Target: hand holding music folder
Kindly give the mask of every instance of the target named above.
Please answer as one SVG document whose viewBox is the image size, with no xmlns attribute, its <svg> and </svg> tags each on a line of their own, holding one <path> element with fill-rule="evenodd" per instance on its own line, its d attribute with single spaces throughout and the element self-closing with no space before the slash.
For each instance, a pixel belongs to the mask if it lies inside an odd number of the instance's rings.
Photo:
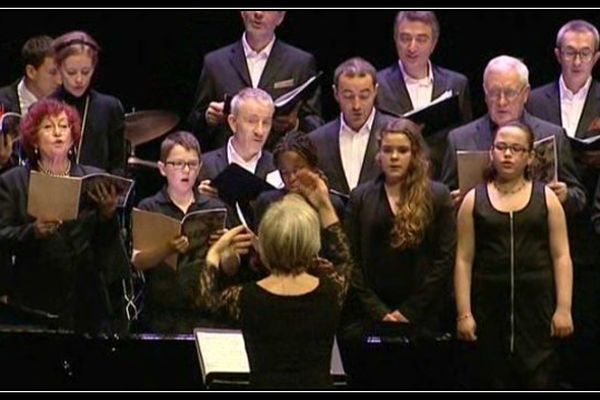
<svg viewBox="0 0 600 400">
<path fill-rule="evenodd" d="M 218 190 L 220 198 L 228 204 L 232 206 L 237 202 L 242 203 L 247 203 L 256 199 L 260 193 L 270 190 L 275 190 L 275 187 L 271 185 L 264 180 L 246 170 L 237 164 L 233 163 L 227 166 L 220 174 L 211 181 L 211 185 Z"/>
<path fill-rule="evenodd" d="M 227 215 L 227 210 L 223 208 L 196 211 L 189 213 L 180 221 L 160 213 L 147 211 L 134 208 L 132 214 L 132 224 L 133 248 L 139 251 L 149 250 L 165 244 L 178 236 L 184 235 L 188 238 L 189 246 L 187 253 L 202 256 L 207 252 L 210 235 L 224 229 Z M 175 269 L 177 268 L 178 254 L 173 254 L 165 260 L 166 264 Z"/>
<path fill-rule="evenodd" d="M 114 185 L 119 199 L 118 206 L 123 207 L 127 201 L 135 181 L 106 173 L 93 173 L 82 177 L 60 176 L 51 176 L 32 170 L 29 179 L 27 213 L 32 216 L 44 220 L 60 220 L 65 221 L 77 219 L 81 209 L 88 207 L 95 207 L 95 203 L 88 197 L 88 192 L 100 183 L 107 185 Z"/>
</svg>

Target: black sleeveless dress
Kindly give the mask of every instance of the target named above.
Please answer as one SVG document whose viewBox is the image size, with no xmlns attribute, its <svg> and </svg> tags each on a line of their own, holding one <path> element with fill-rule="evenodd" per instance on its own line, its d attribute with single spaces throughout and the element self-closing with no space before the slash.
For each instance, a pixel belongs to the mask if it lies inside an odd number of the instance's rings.
<svg viewBox="0 0 600 400">
<path fill-rule="evenodd" d="M 472 280 L 472 294 L 473 312 L 477 325 L 478 346 L 488 360 L 493 362 L 508 358 L 519 371 L 526 373 L 533 371 L 554 354 L 555 342 L 550 336 L 550 325 L 556 302 L 553 268 L 550 247 L 547 207 L 543 183 L 535 181 L 529 201 L 525 208 L 514 212 L 502 212 L 495 209 L 490 202 L 486 184 L 481 184 L 476 187 L 474 212 L 475 252 Z"/>
</svg>

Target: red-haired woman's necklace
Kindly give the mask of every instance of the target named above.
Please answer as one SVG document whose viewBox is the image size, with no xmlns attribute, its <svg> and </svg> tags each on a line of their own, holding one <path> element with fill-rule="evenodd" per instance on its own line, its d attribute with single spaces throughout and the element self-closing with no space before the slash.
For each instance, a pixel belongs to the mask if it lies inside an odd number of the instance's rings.
<svg viewBox="0 0 600 400">
<path fill-rule="evenodd" d="M 62 177 L 69 176 L 70 171 L 71 167 L 71 164 L 70 159 L 67 164 L 66 170 L 63 172 L 56 173 L 47 169 L 38 161 L 38 167 L 40 172 L 47 175 L 57 177 Z"/>
</svg>

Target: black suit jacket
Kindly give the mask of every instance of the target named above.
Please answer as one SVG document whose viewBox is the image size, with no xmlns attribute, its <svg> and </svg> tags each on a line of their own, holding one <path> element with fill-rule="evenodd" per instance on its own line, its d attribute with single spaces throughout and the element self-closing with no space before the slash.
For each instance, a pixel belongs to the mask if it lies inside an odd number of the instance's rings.
<svg viewBox="0 0 600 400">
<path fill-rule="evenodd" d="M 339 117 L 309 134 L 309 137 L 316 147 L 319 167 L 325 174 L 329 182 L 329 188 L 345 194 L 350 194 L 350 189 L 343 168 L 340 151 L 339 133 L 341 122 Z M 375 160 L 375 156 L 377 152 L 377 138 L 379 133 L 391 118 L 377 111 L 376 112 L 372 126 L 364 160 L 362 160 L 362 166 L 358 184 L 363 183 L 376 178 L 381 171 Z"/>
<path fill-rule="evenodd" d="M 227 147 L 226 145 L 218 149 L 207 153 L 202 156 L 202 167 L 199 176 L 199 180 L 213 179 L 226 168 L 229 164 L 227 153 Z M 263 149 L 261 157 L 258 161 L 255 173 L 255 175 L 263 179 L 265 179 L 268 174 L 276 169 L 273 162 L 273 157 L 271 153 Z"/>
<path fill-rule="evenodd" d="M 431 328 L 439 329 L 441 305 L 448 296 L 447 290 L 452 272 L 456 242 L 455 220 L 453 207 L 447 188 L 439 182 L 431 181 L 430 186 L 433 211 L 433 219 L 426 229 L 424 240 L 417 247 L 403 251 L 393 251 L 390 244 L 390 235 L 393 219 L 387 200 L 384 187 L 384 178 L 381 174 L 376 180 L 369 181 L 352 191 L 346 211 L 345 225 L 354 258 L 357 265 L 352 275 L 350 292 L 345 306 L 348 318 L 356 318 L 356 311 L 361 310 L 367 314 L 372 321 L 381 321 L 384 315 L 397 309 L 413 323 L 422 324 Z"/>
<path fill-rule="evenodd" d="M 576 266 L 585 265 L 595 266 L 600 260 L 600 252 L 597 245 L 598 238 L 594 231 L 592 223 L 592 207 L 599 175 L 597 170 L 586 166 L 583 162 L 579 161 L 579 153 L 574 150 L 575 162 L 580 179 L 585 188 L 588 199 L 588 205 L 584 212 L 570 218 L 568 222 L 571 251 L 571 255 Z M 556 81 L 532 90 L 526 106 L 529 112 L 537 117 L 561 126 L 562 122 L 559 82 Z M 592 81 L 576 131 L 575 136 L 582 138 L 587 136 L 588 128 L 594 119 L 600 115 L 600 82 Z"/>
<path fill-rule="evenodd" d="M 0 106 L 1 104 L 5 112 L 13 112 L 21 114 L 20 103 L 18 93 L 18 85 L 22 78 L 19 78 L 18 80 L 7 86 L 0 88 Z M 11 156 L 5 165 L 0 165 L 0 174 L 19 164 L 19 158 L 24 158 L 25 155 L 20 148 L 19 143 L 13 144 L 13 150 Z M 21 153 L 21 157 L 19 157 L 19 153 Z"/>
<path fill-rule="evenodd" d="M 0 103 L 4 108 L 4 112 L 12 112 L 21 113 L 19 97 L 18 96 L 18 85 L 22 78 L 19 78 L 18 80 L 9 85 L 0 88 Z"/>
<path fill-rule="evenodd" d="M 533 89 L 526 105 L 527 110 L 533 115 L 557 125 L 562 126 L 559 85 L 558 81 Z M 600 116 L 600 82 L 593 80 L 590 87 L 576 132 L 575 136 L 581 138 L 586 137 L 587 129 L 591 123 L 595 118 Z"/>
<path fill-rule="evenodd" d="M 531 127 L 536 140 L 553 135 L 556 137 L 558 160 L 558 177 L 559 181 L 565 182 L 568 188 L 567 202 L 563 205 L 567 214 L 574 215 L 580 212 L 584 209 L 586 202 L 585 190 L 580 181 L 573 158 L 571 148 L 565 132 L 561 127 L 535 117 L 525 111 L 523 115 L 523 121 Z M 491 121 L 488 114 L 482 117 L 466 125 L 453 130 L 449 132 L 447 147 L 442 170 L 442 180 L 451 190 L 458 189 L 458 179 L 456 150 L 489 150 L 493 144 L 492 140 Z"/>
<path fill-rule="evenodd" d="M 391 66 L 376 73 L 379 85 L 376 103 L 378 108 L 382 111 L 397 115 L 401 115 L 414 109 L 413 105 L 397 61 Z M 441 94 L 448 90 L 459 94 L 459 105 L 463 124 L 472 120 L 472 112 L 468 79 L 464 75 L 432 64 L 433 74 L 433 86 L 432 99 L 438 98 Z"/>
<path fill-rule="evenodd" d="M 394 115 L 402 115 L 414 108 L 399 65 L 397 61 L 391 66 L 378 72 L 377 76 L 379 85 L 376 105 L 381 111 L 390 113 Z M 433 84 L 432 99 L 436 98 L 448 90 L 459 94 L 459 106 L 461 114 L 461 121 L 457 126 L 470 122 L 472 118 L 472 111 L 468 79 L 464 75 L 432 64 Z M 446 135 L 450 129 L 456 126 L 450 126 L 446 129 L 427 135 L 426 139 L 431 151 L 430 156 L 432 163 L 432 175 L 433 179 L 439 179 L 445 150 Z"/>
<path fill-rule="evenodd" d="M 226 144 L 226 140 L 231 134 L 229 127 L 225 124 L 212 128 L 206 124 L 205 113 L 210 101 L 222 102 L 225 94 L 235 95 L 243 88 L 252 86 L 241 40 L 209 53 L 205 57 L 197 88 L 193 107 L 187 119 L 188 127 L 199 139 L 203 150 L 210 150 L 218 148 Z M 309 78 L 316 74 L 316 61 L 313 55 L 276 39 L 259 82 L 258 87 L 269 93 L 274 99 L 286 93 L 303 83 Z M 313 96 L 301 106 L 299 113 L 300 125 L 299 130 L 306 132 L 312 131 L 322 124 L 321 112 L 320 90 L 318 87 Z"/>
</svg>

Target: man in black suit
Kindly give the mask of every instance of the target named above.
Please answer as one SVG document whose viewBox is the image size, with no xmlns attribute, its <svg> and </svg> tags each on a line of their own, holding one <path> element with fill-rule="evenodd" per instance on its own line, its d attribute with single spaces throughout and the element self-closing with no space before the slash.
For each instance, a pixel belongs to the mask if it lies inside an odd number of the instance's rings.
<svg viewBox="0 0 600 400">
<path fill-rule="evenodd" d="M 576 388 L 585 389 L 599 388 L 594 370 L 600 361 L 600 262 L 600 252 L 598 248 L 600 237 L 595 231 L 591 220 L 594 195 L 599 176 L 600 160 L 600 152 L 574 150 L 575 163 L 588 197 L 588 201 L 585 210 L 569 221 L 569 239 L 574 266 L 573 317 L 576 328 L 571 348 L 566 354 L 565 372 L 577 370 L 577 374 L 569 374 L 568 379 Z M 563 127 L 570 137 L 583 138 L 598 135 L 600 128 L 600 82 L 592 79 L 592 71 L 599 58 L 599 34 L 597 28 L 588 22 L 581 20 L 572 20 L 562 26 L 557 35 L 554 53 L 561 67 L 561 74 L 558 80 L 533 90 L 526 106 L 529 112 L 538 117 Z"/>
<path fill-rule="evenodd" d="M 231 163 L 235 163 L 261 178 L 266 179 L 268 174 L 275 171 L 272 154 L 268 151 L 262 149 L 268 138 L 272 124 L 274 109 L 273 101 L 267 92 L 257 88 L 247 88 L 241 90 L 233 99 L 231 105 L 231 112 L 228 116 L 227 121 L 233 134 L 224 146 L 216 150 L 207 153 L 201 158 L 203 163 L 199 177 L 200 183 L 199 190 L 208 196 L 218 197 L 218 191 L 211 185 L 211 181 Z"/>
<path fill-rule="evenodd" d="M 11 84 L 0 88 L 0 109 L 4 112 L 14 112 L 24 116 L 31 105 L 39 99 L 47 97 L 57 89 L 61 82 L 61 78 L 56 66 L 52 44 L 52 38 L 44 35 L 32 37 L 26 41 L 21 50 L 21 56 L 24 69 L 24 75 Z M 0 138 L 0 173 L 16 163 L 17 155 L 12 150 L 12 141 L 10 137 Z"/>
<path fill-rule="evenodd" d="M 336 68 L 334 75 L 334 82 L 333 89 L 335 98 L 341 110 L 341 116 L 310 133 L 309 136 L 317 150 L 319 167 L 325 174 L 328 179 L 330 189 L 348 195 L 350 191 L 360 184 L 375 178 L 381 171 L 375 160 L 378 134 L 390 118 L 379 112 L 374 105 L 378 90 L 376 69 L 367 61 L 359 57 L 346 60 Z"/>
<path fill-rule="evenodd" d="M 193 108 L 188 118 L 189 129 L 194 132 L 199 139 L 203 150 L 210 150 L 223 146 L 231 134 L 227 126 L 224 110 L 224 98 L 226 94 L 233 95 L 246 87 L 262 88 L 275 99 L 300 85 L 316 73 L 316 61 L 313 55 L 287 44 L 275 37 L 275 30 L 282 22 L 285 16 L 285 11 L 242 11 L 241 15 L 245 26 L 245 31 L 240 41 L 207 54 L 204 59 L 203 67 L 198 84 Z M 296 129 L 308 132 L 322 125 L 321 114 L 320 89 L 317 88 L 311 98 L 298 104 L 288 115 L 277 116 L 273 121 L 273 139 L 278 138 L 287 132 Z M 270 140 L 268 148 L 274 146 L 276 140 Z"/>
<path fill-rule="evenodd" d="M 547 184 L 555 193 L 563 205 L 567 216 L 572 216 L 582 211 L 586 203 L 585 191 L 579 180 L 569 143 L 564 131 L 561 127 L 535 117 L 525 111 L 525 105 L 530 91 L 529 80 L 529 71 L 524 63 L 513 57 L 502 55 L 491 60 L 486 67 L 483 78 L 485 95 L 488 113 L 477 120 L 449 132 L 447 147 L 442 170 L 442 180 L 450 189 L 455 205 L 459 205 L 465 193 L 461 193 L 458 189 L 457 158 L 456 150 L 472 150 L 485 151 L 491 148 L 493 141 L 493 134 L 499 125 L 515 120 L 521 120 L 532 128 L 536 140 L 555 135 L 558 158 L 558 180 Z"/>
<path fill-rule="evenodd" d="M 434 13 L 430 11 L 402 11 L 397 14 L 394 31 L 394 39 L 399 60 L 389 67 L 378 72 L 377 76 L 379 84 L 377 100 L 377 106 L 380 111 L 400 116 L 414 109 L 422 108 L 447 91 L 458 94 L 462 125 L 472 120 L 472 112 L 468 79 L 462 74 L 432 64 L 430 58 L 436 46 L 439 36 L 439 24 Z M 432 170 L 434 179 L 439 178 L 448 129 L 443 130 L 426 135 L 426 140 L 431 148 Z"/>
</svg>

